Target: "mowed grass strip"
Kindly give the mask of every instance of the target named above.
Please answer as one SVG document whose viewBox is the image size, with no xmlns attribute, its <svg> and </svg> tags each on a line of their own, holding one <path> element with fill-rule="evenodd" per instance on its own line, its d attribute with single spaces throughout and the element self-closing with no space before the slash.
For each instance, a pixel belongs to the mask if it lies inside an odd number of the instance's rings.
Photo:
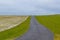
<svg viewBox="0 0 60 40">
<path fill-rule="evenodd" d="M 60 40 L 60 36 L 57 35 L 60 35 L 60 15 L 46 15 L 44 16 L 36 16 L 36 18 L 40 24 L 44 25 L 45 27 L 52 31 L 55 35 L 54 38 L 55 36 L 55 40 Z"/>
<path fill-rule="evenodd" d="M 11 29 L 1 32 L 0 33 L 0 40 L 4 40 L 13 38 L 23 35 L 27 30 L 28 32 L 30 21 L 30 17 L 28 17 L 26 21 L 25 21 L 19 25 Z"/>
</svg>

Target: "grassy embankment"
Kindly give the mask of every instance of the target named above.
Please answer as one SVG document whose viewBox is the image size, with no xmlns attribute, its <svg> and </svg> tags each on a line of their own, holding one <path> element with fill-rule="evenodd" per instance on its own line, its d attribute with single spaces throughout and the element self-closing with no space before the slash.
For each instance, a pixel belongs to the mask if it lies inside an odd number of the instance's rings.
<svg viewBox="0 0 60 40">
<path fill-rule="evenodd" d="M 54 40 L 60 40 L 60 15 L 48 15 L 44 16 L 36 16 L 36 18 L 38 21 L 40 23 L 50 30 L 54 33 Z"/>
<path fill-rule="evenodd" d="M 11 29 L 1 32 L 0 33 L 0 40 L 6 40 L 13 39 L 22 35 L 29 29 L 30 19 L 30 17 L 28 17 L 26 21 L 25 21 L 19 25 Z"/>
</svg>

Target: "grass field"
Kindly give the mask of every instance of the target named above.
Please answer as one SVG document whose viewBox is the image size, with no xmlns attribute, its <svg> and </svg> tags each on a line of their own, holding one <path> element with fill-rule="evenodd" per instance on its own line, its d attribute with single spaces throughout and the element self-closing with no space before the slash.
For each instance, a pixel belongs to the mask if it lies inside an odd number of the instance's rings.
<svg viewBox="0 0 60 40">
<path fill-rule="evenodd" d="M 44 16 L 36 16 L 36 18 L 38 21 L 40 23 L 50 30 L 54 33 L 54 37 L 56 38 L 53 39 L 58 40 L 60 40 L 60 15 L 46 15 Z"/>
<path fill-rule="evenodd" d="M 8 40 L 13 39 L 22 35 L 29 29 L 30 19 L 30 17 L 28 17 L 26 21 L 25 21 L 19 25 L 18 25 L 15 27 L 5 31 L 0 32 L 0 40 Z"/>
<path fill-rule="evenodd" d="M 21 23 L 25 20 L 27 20 L 25 19 L 29 16 L 0 16 L 0 31 L 2 31 L 12 28 L 16 25 Z"/>
</svg>

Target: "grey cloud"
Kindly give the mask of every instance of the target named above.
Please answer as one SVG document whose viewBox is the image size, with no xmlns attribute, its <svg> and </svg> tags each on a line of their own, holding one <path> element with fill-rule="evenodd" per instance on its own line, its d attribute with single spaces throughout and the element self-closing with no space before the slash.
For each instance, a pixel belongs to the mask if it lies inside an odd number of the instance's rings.
<svg viewBox="0 0 60 40">
<path fill-rule="evenodd" d="M 60 12 L 60 0 L 0 0 L 0 12 L 3 12 L 1 13 L 6 12 L 18 13 L 19 14 L 20 13 L 25 14 L 23 13 L 28 14 L 34 13 L 32 14 L 36 13 L 34 14 L 39 13 L 37 14 L 44 13 L 60 13 L 59 10 Z"/>
</svg>

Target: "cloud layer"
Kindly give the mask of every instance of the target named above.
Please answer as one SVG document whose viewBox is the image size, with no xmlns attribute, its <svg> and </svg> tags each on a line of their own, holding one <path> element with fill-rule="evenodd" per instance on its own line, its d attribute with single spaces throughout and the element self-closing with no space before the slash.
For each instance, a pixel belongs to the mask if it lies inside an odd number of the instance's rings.
<svg viewBox="0 0 60 40">
<path fill-rule="evenodd" d="M 60 0 L 0 0 L 0 15 L 1 13 L 4 14 L 16 14 L 20 15 L 18 14 L 22 15 L 26 14 L 25 15 L 27 14 L 30 15 L 34 14 L 32 15 L 37 14 L 47 14 L 45 13 L 51 14 L 56 13 L 60 13 Z"/>
</svg>

